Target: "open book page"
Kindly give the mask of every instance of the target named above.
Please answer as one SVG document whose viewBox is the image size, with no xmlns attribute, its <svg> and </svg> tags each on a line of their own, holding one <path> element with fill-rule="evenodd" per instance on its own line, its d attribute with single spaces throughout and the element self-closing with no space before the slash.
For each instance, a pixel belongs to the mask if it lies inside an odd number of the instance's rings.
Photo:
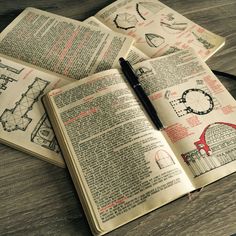
<svg viewBox="0 0 236 236">
<path fill-rule="evenodd" d="M 27 62 L 46 69 L 72 78 L 79 79 L 93 73 L 118 66 L 118 57 L 127 55 L 133 42 L 133 39 L 124 35 L 105 30 L 101 28 L 94 27 L 87 24 L 33 8 L 26 8 L 0 35 L 0 52 L 4 54 Z"/>
<path fill-rule="evenodd" d="M 157 110 L 160 118 L 163 123 L 167 127 L 164 132 L 171 146 L 175 149 L 175 153 L 192 182 L 198 187 L 208 184 L 235 171 L 236 167 L 236 103 L 234 99 L 215 76 L 207 66 L 193 51 L 185 50 L 160 58 L 154 59 L 138 64 L 136 68 L 138 74 L 141 82 Z"/>
<path fill-rule="evenodd" d="M 161 132 L 156 130 L 144 112 L 133 93 L 118 70 L 114 69 L 99 73 L 56 90 L 52 90 L 45 99 L 46 108 L 50 113 L 50 117 L 68 167 L 72 176 L 80 198 L 84 203 L 91 226 L 102 232 L 107 232 L 181 196 L 192 190 L 193 186 L 185 174 Z"/>
<path fill-rule="evenodd" d="M 140 50 L 132 45 L 128 54 L 125 58 L 132 64 L 135 64 L 139 62 L 143 61 L 147 59 L 150 59 L 150 57 L 149 57 Z M 109 28 L 96 18 L 92 16 L 83 21 L 84 22 L 88 24 L 90 24 L 97 27 L 101 27 L 108 30 L 112 30 Z"/>
<path fill-rule="evenodd" d="M 51 73 L 48 73 L 19 61 L 15 61 L 12 59 L 2 55 L 0 55 L 0 140 L 1 142 L 57 165 L 63 167 L 65 166 L 64 161 L 61 155 L 60 150 L 50 123 L 41 102 L 41 98 L 43 94 L 48 92 L 52 89 L 65 85 L 73 80 Z"/>
<path fill-rule="evenodd" d="M 100 11 L 95 16 L 96 18 L 113 30 L 134 37 L 136 41 L 135 46 L 150 57 L 156 57 L 168 54 L 176 51 L 180 49 L 192 48 L 205 60 L 218 50 L 224 43 L 225 39 L 213 33 L 212 33 L 191 21 L 167 6 L 156 0 L 146 0 L 142 1 L 136 0 L 118 0 Z"/>
</svg>

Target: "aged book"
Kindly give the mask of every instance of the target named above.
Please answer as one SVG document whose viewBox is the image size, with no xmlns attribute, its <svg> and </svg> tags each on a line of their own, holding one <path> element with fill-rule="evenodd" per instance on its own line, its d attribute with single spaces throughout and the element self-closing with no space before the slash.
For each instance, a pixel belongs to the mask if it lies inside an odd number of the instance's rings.
<svg viewBox="0 0 236 236">
<path fill-rule="evenodd" d="M 207 60 L 211 56 L 221 47 L 225 44 L 225 39 L 217 35 L 198 25 L 177 12 L 164 4 L 157 0 L 145 0 L 141 1 L 137 0 L 117 0 L 100 11 L 93 17 L 88 18 L 86 21 L 103 26 L 111 30 L 133 37 L 135 40 L 134 47 L 147 56 L 152 58 L 172 53 L 181 49 L 192 47 L 203 60 Z M 138 54 L 131 51 L 129 60 L 139 60 Z"/>
<path fill-rule="evenodd" d="M 0 37 L 0 53 L 26 62 L 51 71 L 76 79 L 80 79 L 88 75 L 104 70 L 116 67 L 118 66 L 118 58 L 121 56 L 127 56 L 133 41 L 131 37 L 89 25 L 85 23 L 33 8 L 26 8 L 18 17 L 1 32 Z"/>
<path fill-rule="evenodd" d="M 0 35 L 0 81 L 0 141 L 6 144 L 41 158 L 59 166 L 65 166 L 65 164 L 56 141 L 54 133 L 48 120 L 41 102 L 42 95 L 53 88 L 59 87 L 76 79 L 80 79 L 86 76 L 102 70 L 113 68 L 118 66 L 118 57 L 127 55 L 133 43 L 133 39 L 122 34 L 116 33 L 63 17 L 33 8 L 26 8 Z"/>
<path fill-rule="evenodd" d="M 202 187 L 236 171 L 236 102 L 198 55 L 192 50 L 182 50 L 172 54 L 138 63 L 134 67 L 139 80 L 154 106 L 160 119 L 166 128 L 162 131 L 158 131 L 153 124 L 133 92 L 120 70 L 112 69 L 92 75 L 84 79 L 50 91 L 43 99 L 60 146 L 92 230 L 95 235 L 100 235 L 110 231 L 191 191 Z"/>
<path fill-rule="evenodd" d="M 0 84 L 1 98 L 0 128 L 1 130 L 0 141 L 39 157 L 50 162 L 61 166 L 65 166 L 53 133 L 41 103 L 40 99 L 45 92 L 56 86 L 62 86 L 64 82 L 72 81 L 65 78 L 65 76 L 75 79 L 80 79 L 91 74 L 104 70 L 112 68 L 118 68 L 118 59 L 120 56 L 128 58 L 133 64 L 153 56 L 159 56 L 163 54 L 156 54 L 157 46 L 152 39 L 148 36 L 150 42 L 144 42 L 145 47 L 140 47 L 137 42 L 133 45 L 134 39 L 128 35 L 134 36 L 129 29 L 125 29 L 119 28 L 122 34 L 111 31 L 112 27 L 108 27 L 103 24 L 102 17 L 107 14 L 98 13 L 96 18 L 90 19 L 87 24 L 33 8 L 26 8 L 0 35 L 0 49 L 2 65 L 0 68 L 1 76 Z M 180 32 L 190 32 L 189 30 L 193 28 L 204 32 L 201 36 L 205 36 L 208 40 L 211 47 L 206 50 L 202 47 L 198 45 L 198 50 L 204 50 L 200 54 L 205 60 L 205 55 L 209 56 L 213 54 L 217 49 L 223 45 L 224 39 L 211 33 L 176 13 L 162 4 L 154 0 L 153 4 L 157 6 L 160 4 L 162 11 L 168 11 L 167 15 L 175 17 L 184 21 L 183 25 L 186 26 L 186 31 L 182 30 L 177 30 L 174 35 L 181 40 L 175 42 L 179 49 L 184 48 L 183 43 L 183 39 L 186 35 L 180 38 Z M 131 9 L 131 1 L 117 1 L 112 4 L 113 11 L 119 7 Z M 146 23 L 151 24 L 147 19 L 151 17 L 152 10 L 140 21 L 132 30 L 143 24 L 144 27 L 140 28 L 143 33 L 147 30 Z M 32 95 L 30 92 L 38 83 L 33 81 L 37 78 L 47 81 L 42 87 L 38 87 L 38 91 Z M 146 9 L 151 9 L 147 6 L 151 3 L 141 3 L 138 9 L 142 6 Z M 25 68 L 20 70 L 18 74 L 10 71 L 14 68 Z M 159 11 L 152 15 L 155 19 L 159 17 Z M 35 71 L 24 77 L 29 79 L 22 79 L 30 70 Z M 97 25 L 98 22 L 102 27 L 97 27 L 91 26 L 92 23 Z M 132 20 L 129 16 L 131 12 L 127 11 L 128 21 Z M 112 12 L 119 15 L 118 19 L 123 15 L 117 12 Z M 168 49 L 165 54 L 175 51 Z M 12 128 L 7 128 L 7 123 L 11 124 Z M 30 101 L 27 100 L 28 92 L 30 95 Z M 190 47 L 195 45 L 187 42 Z M 133 2 L 133 7 L 139 3 Z M 25 123 L 21 127 L 19 122 Z M 109 5 L 104 11 L 111 8 Z M 153 52 L 153 55 L 150 54 L 150 48 Z M 50 72 L 57 72 L 57 75 Z M 140 14 L 140 9 L 136 13 Z M 173 44 L 176 39 L 171 35 L 174 40 Z M 45 131 L 50 128 L 50 132 Z M 169 46 L 172 48 L 172 42 Z M 126 32 L 127 36 L 123 33 Z"/>
</svg>

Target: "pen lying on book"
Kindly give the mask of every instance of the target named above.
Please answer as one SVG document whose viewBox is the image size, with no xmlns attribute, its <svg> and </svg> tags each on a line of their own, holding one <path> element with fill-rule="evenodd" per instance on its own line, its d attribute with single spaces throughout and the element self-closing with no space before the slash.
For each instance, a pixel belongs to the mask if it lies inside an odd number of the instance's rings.
<svg viewBox="0 0 236 236">
<path fill-rule="evenodd" d="M 121 68 L 126 78 L 136 94 L 152 121 L 154 123 L 158 130 L 160 130 L 164 128 L 163 125 L 157 115 L 157 113 L 154 107 L 146 94 L 141 86 L 135 73 L 134 70 L 128 61 L 121 57 L 119 60 Z"/>
</svg>

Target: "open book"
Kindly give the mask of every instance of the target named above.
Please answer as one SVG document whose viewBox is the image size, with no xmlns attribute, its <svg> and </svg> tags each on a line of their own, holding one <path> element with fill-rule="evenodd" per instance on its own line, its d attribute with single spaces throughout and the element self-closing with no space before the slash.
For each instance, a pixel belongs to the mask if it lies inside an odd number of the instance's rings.
<svg viewBox="0 0 236 236">
<path fill-rule="evenodd" d="M 187 193 L 210 183 L 231 173 L 236 170 L 236 102 L 203 61 L 191 50 L 183 50 L 176 53 L 138 63 L 135 68 L 141 84 L 155 107 L 160 118 L 165 127 L 164 131 L 158 131 L 153 125 L 121 72 L 117 68 L 98 73 L 60 88 L 51 91 L 44 98 L 44 102 L 68 167 L 92 230 L 94 234 L 103 234 L 120 226 Z"/>
<path fill-rule="evenodd" d="M 26 62 L 57 73 L 76 79 L 80 79 L 88 75 L 104 70 L 116 67 L 118 66 L 118 57 L 127 55 L 134 40 L 131 37 L 89 25 L 85 23 L 33 8 L 26 8 L 12 23 L 8 25 L 0 35 L 0 53 Z"/>
<path fill-rule="evenodd" d="M 155 53 L 157 48 L 146 44 L 145 48 L 141 47 L 142 51 L 133 46 L 134 39 L 123 34 L 124 28 L 122 34 L 113 32 L 107 27 L 95 18 L 94 23 L 99 22 L 103 27 L 97 27 L 33 8 L 26 8 L 0 35 L 0 44 L 1 62 L 0 71 L 1 75 L 0 82 L 0 91 L 5 90 L 1 93 L 0 126 L 1 132 L 0 137 L 0 141 L 61 166 L 65 165 L 62 159 L 52 131 L 48 132 L 39 128 L 50 126 L 40 100 L 43 94 L 56 86 L 61 86 L 65 82 L 72 81 L 65 78 L 65 76 L 75 79 L 80 79 L 91 74 L 104 70 L 118 67 L 118 57 L 127 57 L 133 63 L 149 58 L 150 47 Z M 222 46 L 224 41 L 222 37 L 214 35 L 206 30 L 201 28 L 213 46 L 208 50 L 201 49 L 207 54 L 199 53 L 204 58 L 213 54 L 218 48 Z M 36 84 L 36 77 L 46 81 L 43 87 L 38 88 L 38 93 L 31 94 L 29 88 Z M 179 14 L 168 8 L 166 9 L 175 15 L 186 21 L 188 26 L 193 25 L 197 29 L 200 27 L 185 18 L 181 18 Z M 126 7 L 124 2 L 117 1 L 111 5 L 120 6 Z M 9 118 L 11 125 L 16 127 L 6 130 L 6 123 Z M 22 109 L 22 103 L 26 100 L 28 91 L 31 97 L 31 101 L 27 100 Z M 19 74 L 12 72 L 10 68 L 25 68 L 19 70 Z M 27 71 L 34 71 L 25 77 L 30 79 L 22 80 Z M 160 12 L 156 12 L 152 17 L 156 18 Z M 20 129 L 19 122 L 23 122 L 25 124 Z M 37 135 L 41 134 L 40 142 Z M 36 137 L 39 145 L 35 144 Z M 186 32 L 191 28 L 186 27 Z M 175 36 L 181 36 L 178 32 Z M 143 29 L 147 30 L 145 24 Z M 57 75 L 50 72 L 57 72 Z M 147 23 L 147 19 L 142 21 Z M 4 110 L 9 110 L 7 114 Z M 181 37 L 181 43 L 184 37 Z M 193 46 L 196 44 L 192 44 L 188 46 Z M 197 47 L 199 51 L 201 47 Z"/>
<path fill-rule="evenodd" d="M 94 22 L 104 26 L 116 32 L 131 36 L 136 40 L 134 46 L 147 56 L 152 58 L 172 53 L 181 49 L 185 49 L 190 47 L 194 49 L 203 60 L 206 60 L 224 44 L 225 40 L 217 35 L 208 31 L 167 6 L 159 1 L 157 0 L 118 0 L 98 12 L 94 17 L 90 17 L 86 22 Z"/>
<path fill-rule="evenodd" d="M 124 35 L 105 30 L 83 23 L 33 8 L 26 8 L 0 35 L 0 51 L 4 54 L 0 54 L 0 141 L 6 144 L 36 156 L 59 166 L 66 166 L 62 157 L 49 121 L 42 105 L 41 100 L 42 95 L 52 89 L 73 81 L 73 79 L 79 79 L 98 71 L 113 68 L 118 66 L 118 57 L 127 55 L 134 40 Z"/>
</svg>

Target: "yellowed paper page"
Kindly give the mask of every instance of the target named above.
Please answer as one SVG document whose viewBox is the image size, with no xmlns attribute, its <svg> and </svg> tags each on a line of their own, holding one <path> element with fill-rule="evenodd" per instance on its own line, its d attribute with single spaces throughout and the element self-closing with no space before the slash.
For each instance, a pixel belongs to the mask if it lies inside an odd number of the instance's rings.
<svg viewBox="0 0 236 236">
<path fill-rule="evenodd" d="M 145 0 L 141 1 L 137 0 L 118 0 L 100 11 L 95 16 L 96 18 L 112 30 L 131 36 L 135 39 L 135 46 L 150 57 L 156 57 L 168 54 L 180 50 L 180 49 L 193 48 L 202 59 L 206 60 L 220 48 L 224 45 L 225 39 L 196 24 L 159 1 L 155 0 Z"/>
<path fill-rule="evenodd" d="M 74 20 L 33 8 L 26 8 L 0 35 L 0 52 L 4 54 L 27 62 L 48 70 L 76 79 L 80 79 L 96 72 L 112 68 L 118 66 L 118 61 L 119 57 L 127 55 L 133 42 L 132 38 L 127 36 L 102 29 Z"/>
<path fill-rule="evenodd" d="M 235 100 L 202 60 L 192 51 L 185 50 L 165 57 L 150 60 L 137 65 L 136 70 L 142 84 L 158 112 L 160 118 L 166 127 L 164 133 L 179 160 L 189 177 L 196 187 L 201 187 L 227 175 L 228 175 L 236 170 L 236 151 L 235 147 L 236 141 L 236 104 Z"/>
<path fill-rule="evenodd" d="M 92 76 L 59 89 L 51 91 L 46 98 L 46 106 L 51 113 L 55 130 L 69 169 L 81 199 L 85 199 L 88 217 L 98 229 L 102 234 L 111 230 L 161 206 L 193 190 L 192 185 L 160 131 L 156 130 L 140 106 L 135 96 L 118 70 L 110 70 Z"/>
<path fill-rule="evenodd" d="M 57 87 L 67 84 L 72 81 L 61 76 L 43 71 L 19 61 L 15 61 L 0 54 L 0 140 L 1 142 L 54 164 L 65 168 L 65 165 L 60 150 L 50 123 L 41 102 L 42 95 Z"/>
<path fill-rule="evenodd" d="M 132 45 L 130 48 L 130 50 L 127 56 L 122 56 L 125 58 L 129 61 L 132 65 L 150 58 L 140 50 Z M 96 18 L 94 17 L 90 17 L 83 21 L 86 23 L 93 25 L 97 27 L 101 27 L 105 29 L 110 30 L 109 28 Z"/>
</svg>

